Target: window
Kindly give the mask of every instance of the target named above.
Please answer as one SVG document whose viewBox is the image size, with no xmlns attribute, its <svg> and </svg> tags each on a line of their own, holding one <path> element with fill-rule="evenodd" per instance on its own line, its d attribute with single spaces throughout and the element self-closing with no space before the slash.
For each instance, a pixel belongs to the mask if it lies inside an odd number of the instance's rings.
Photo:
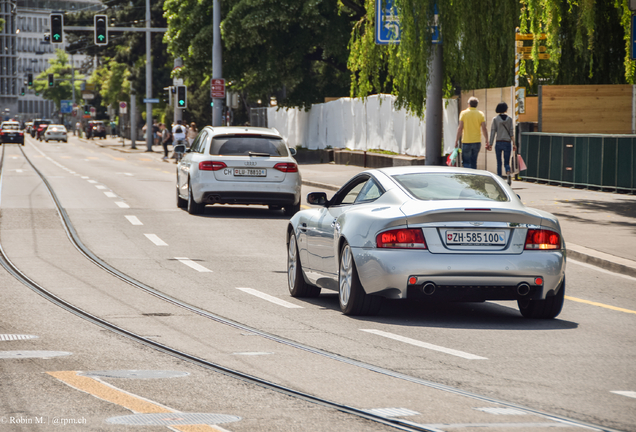
<svg viewBox="0 0 636 432">
<path fill-rule="evenodd" d="M 269 156 L 276 157 L 287 156 L 287 150 L 284 140 L 279 137 L 250 134 L 237 134 L 233 135 L 223 135 L 214 137 L 210 150 L 210 154 L 217 155 L 256 156 Z"/>
<path fill-rule="evenodd" d="M 355 200 L 356 204 L 367 202 L 371 202 L 375 200 L 381 196 L 383 192 L 377 184 L 373 179 L 369 179 L 364 185 L 357 196 Z"/>
<path fill-rule="evenodd" d="M 208 133 L 205 131 L 203 131 L 198 134 L 193 143 L 191 148 L 191 152 L 196 153 L 203 153 L 203 152 L 205 148 L 205 143 Z"/>
<path fill-rule="evenodd" d="M 400 185 L 416 198 L 422 200 L 474 200 L 497 201 L 501 202 L 509 200 L 508 196 L 495 179 L 487 175 L 471 174 L 445 173 L 415 173 L 411 174 L 394 175 L 393 179 L 397 181 Z"/>
</svg>

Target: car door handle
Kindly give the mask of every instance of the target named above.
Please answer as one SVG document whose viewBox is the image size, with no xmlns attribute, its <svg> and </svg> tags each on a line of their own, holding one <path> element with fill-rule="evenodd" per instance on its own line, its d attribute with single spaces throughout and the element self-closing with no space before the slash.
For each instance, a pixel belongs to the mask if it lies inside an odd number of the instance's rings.
<svg viewBox="0 0 636 432">
<path fill-rule="evenodd" d="M 337 220 L 337 218 L 334 218 L 333 223 L 332 221 L 331 226 L 332 228 L 335 227 Z"/>
</svg>

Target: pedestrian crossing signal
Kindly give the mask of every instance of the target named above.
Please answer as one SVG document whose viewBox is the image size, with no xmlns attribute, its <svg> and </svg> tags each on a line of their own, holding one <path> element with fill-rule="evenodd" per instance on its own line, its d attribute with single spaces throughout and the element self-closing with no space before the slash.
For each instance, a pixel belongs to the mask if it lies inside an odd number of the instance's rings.
<svg viewBox="0 0 636 432">
<path fill-rule="evenodd" d="M 94 41 L 96 45 L 104 46 L 108 44 L 108 36 L 107 19 L 107 15 L 94 15 Z"/>
<path fill-rule="evenodd" d="M 51 14 L 50 17 L 51 28 L 50 39 L 51 43 L 63 43 L 63 14 Z"/>
</svg>

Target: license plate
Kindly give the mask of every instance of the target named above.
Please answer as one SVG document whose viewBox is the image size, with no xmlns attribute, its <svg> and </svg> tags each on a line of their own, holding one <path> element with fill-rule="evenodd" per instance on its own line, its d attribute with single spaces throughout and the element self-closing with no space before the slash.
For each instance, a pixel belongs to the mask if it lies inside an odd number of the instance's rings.
<svg viewBox="0 0 636 432">
<path fill-rule="evenodd" d="M 466 230 L 459 230 L 457 231 L 447 230 L 445 234 L 446 236 L 446 245 L 467 245 L 474 246 L 472 245 L 480 246 L 501 245 L 505 244 L 505 231 L 488 231 Z"/>
<path fill-rule="evenodd" d="M 265 177 L 266 175 L 266 169 L 239 169 L 235 168 L 234 171 L 234 176 L 238 176 L 259 177 Z"/>
</svg>

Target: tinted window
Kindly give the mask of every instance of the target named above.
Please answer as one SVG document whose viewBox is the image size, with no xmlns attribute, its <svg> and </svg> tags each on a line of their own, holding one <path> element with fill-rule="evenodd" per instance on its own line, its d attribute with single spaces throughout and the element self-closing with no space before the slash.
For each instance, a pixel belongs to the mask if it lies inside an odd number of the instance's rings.
<svg viewBox="0 0 636 432">
<path fill-rule="evenodd" d="M 5 123 L 4 125 L 3 123 L 1 128 L 5 130 L 19 130 L 19 125 L 16 123 Z"/>
<path fill-rule="evenodd" d="M 366 182 L 355 199 L 355 203 L 359 203 L 368 202 L 372 201 L 378 198 L 382 195 L 382 191 L 374 180 L 370 179 L 370 180 Z"/>
<path fill-rule="evenodd" d="M 249 134 L 228 135 L 218 136 L 213 138 L 210 150 L 210 154 L 217 155 L 231 155 L 248 156 L 251 154 L 255 154 L 279 157 L 288 155 L 286 146 L 282 138 Z"/>
<path fill-rule="evenodd" d="M 496 201 L 507 201 L 509 200 L 505 192 L 494 179 L 488 176 L 482 175 L 450 173 L 417 173 L 411 174 L 396 175 L 392 176 L 396 181 L 416 198 L 422 200 L 449 200 L 462 199 Z"/>
</svg>

